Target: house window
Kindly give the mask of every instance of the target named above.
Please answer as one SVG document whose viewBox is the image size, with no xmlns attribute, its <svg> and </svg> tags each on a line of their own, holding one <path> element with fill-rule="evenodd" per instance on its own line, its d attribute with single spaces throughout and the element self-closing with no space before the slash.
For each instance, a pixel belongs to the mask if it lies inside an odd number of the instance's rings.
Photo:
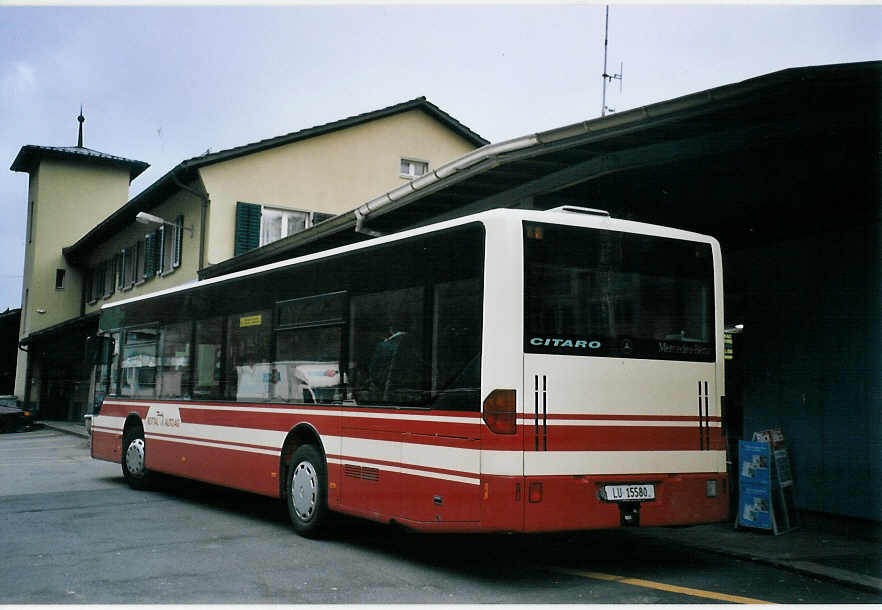
<svg viewBox="0 0 882 610">
<path fill-rule="evenodd" d="M 125 287 L 124 280 L 125 252 L 125 249 L 114 257 L 116 281 L 117 289 L 121 290 Z"/>
<path fill-rule="evenodd" d="M 87 280 L 87 302 L 93 303 L 103 296 L 105 288 L 106 263 L 102 262 L 89 270 Z"/>
<path fill-rule="evenodd" d="M 159 246 L 161 242 L 160 229 L 145 235 L 145 239 L 144 272 L 143 276 L 145 280 L 150 278 L 157 274 L 159 267 Z"/>
<path fill-rule="evenodd" d="M 143 283 L 146 277 L 145 268 L 146 255 L 145 250 L 145 242 L 139 241 L 135 246 L 135 266 L 136 266 L 134 282 L 137 284 Z"/>
<path fill-rule="evenodd" d="M 122 250 L 123 258 L 122 287 L 127 289 L 132 287 L 135 282 L 135 275 L 137 251 L 137 244 Z"/>
<path fill-rule="evenodd" d="M 182 253 L 182 239 L 184 218 L 182 214 L 175 218 L 175 235 L 172 259 L 172 267 L 176 268 L 181 265 Z"/>
<path fill-rule="evenodd" d="M 305 229 L 309 221 L 309 212 L 293 211 L 263 207 L 261 215 L 261 232 L 259 245 L 262 246 L 288 236 L 299 232 Z"/>
<path fill-rule="evenodd" d="M 158 275 L 166 275 L 174 271 L 181 263 L 183 224 L 184 220 L 183 216 L 178 216 L 173 223 L 163 224 L 157 231 L 154 241 L 156 267 Z"/>
<path fill-rule="evenodd" d="M 104 298 L 108 298 L 114 294 L 116 279 L 116 274 L 117 256 L 106 261 L 104 265 Z"/>
<path fill-rule="evenodd" d="M 56 269 L 55 286 L 55 290 L 63 290 L 65 287 L 65 280 L 66 270 L 61 268 Z"/>
<path fill-rule="evenodd" d="M 400 162 L 400 177 L 408 179 L 414 179 L 428 172 L 428 162 L 411 159 L 402 158 Z"/>
<path fill-rule="evenodd" d="M 333 214 L 300 210 L 293 210 L 242 202 L 237 202 L 236 223 L 234 246 L 234 255 L 238 256 L 250 250 L 295 234 L 333 217 Z"/>
</svg>

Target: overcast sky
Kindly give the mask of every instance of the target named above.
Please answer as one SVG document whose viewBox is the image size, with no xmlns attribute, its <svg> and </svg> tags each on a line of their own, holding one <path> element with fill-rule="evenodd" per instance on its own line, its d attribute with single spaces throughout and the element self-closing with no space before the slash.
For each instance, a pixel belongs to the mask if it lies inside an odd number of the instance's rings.
<svg viewBox="0 0 882 610">
<path fill-rule="evenodd" d="M 493 142 L 597 117 L 601 110 L 604 16 L 603 4 L 398 6 L 368 5 L 252 7 L 13 7 L 0 0 L 0 205 L 0 310 L 20 306 L 28 175 L 7 170 L 22 145 L 76 146 L 78 111 L 85 105 L 85 147 L 150 163 L 151 167 L 131 184 L 132 197 L 180 162 L 208 150 L 221 150 L 373 110 L 423 95 L 474 131 Z M 791 67 L 882 59 L 882 6 L 670 6 L 653 4 L 611 6 L 609 29 L 609 72 L 625 64 L 622 93 L 616 84 L 609 88 L 608 105 L 621 111 Z"/>
</svg>

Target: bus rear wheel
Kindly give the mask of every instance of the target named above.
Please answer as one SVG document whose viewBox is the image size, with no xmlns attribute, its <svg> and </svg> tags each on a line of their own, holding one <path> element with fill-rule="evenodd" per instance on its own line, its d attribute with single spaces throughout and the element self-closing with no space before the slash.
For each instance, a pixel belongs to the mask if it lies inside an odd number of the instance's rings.
<svg viewBox="0 0 882 610">
<path fill-rule="evenodd" d="M 146 449 L 143 430 L 139 428 L 134 428 L 126 431 L 123 436 L 121 461 L 123 474 L 130 487 L 140 490 L 148 488 L 150 481 L 150 473 L 146 466 Z"/>
<path fill-rule="evenodd" d="M 288 465 L 286 476 L 286 500 L 289 516 L 296 531 L 301 535 L 307 537 L 314 537 L 320 534 L 327 520 L 327 475 L 324 461 L 315 446 L 306 444 L 299 447 L 294 453 Z"/>
</svg>

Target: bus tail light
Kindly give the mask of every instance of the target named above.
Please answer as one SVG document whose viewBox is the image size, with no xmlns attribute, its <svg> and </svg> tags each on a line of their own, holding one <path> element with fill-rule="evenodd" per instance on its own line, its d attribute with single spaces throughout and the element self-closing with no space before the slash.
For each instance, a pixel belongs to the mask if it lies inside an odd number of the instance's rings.
<svg viewBox="0 0 882 610">
<path fill-rule="evenodd" d="M 483 404 L 483 419 L 492 432 L 499 434 L 515 434 L 516 430 L 516 394 L 515 390 L 509 389 L 495 389 L 488 395 Z"/>
</svg>

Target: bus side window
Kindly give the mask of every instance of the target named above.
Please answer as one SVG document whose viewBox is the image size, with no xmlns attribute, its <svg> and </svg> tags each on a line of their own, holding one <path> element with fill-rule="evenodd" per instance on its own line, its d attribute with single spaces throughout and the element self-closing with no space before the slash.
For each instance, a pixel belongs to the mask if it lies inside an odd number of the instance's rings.
<svg viewBox="0 0 882 610">
<path fill-rule="evenodd" d="M 423 287 L 419 286 L 355 296 L 351 298 L 349 347 L 352 395 L 358 403 L 382 403 L 422 405 L 428 401 L 428 384 L 424 356 L 425 352 L 423 315 L 424 311 Z"/>
<path fill-rule="evenodd" d="M 440 283 L 435 286 L 435 301 L 433 326 L 432 371 L 433 408 L 440 410 L 480 411 L 480 374 L 482 298 L 481 283 L 479 277 Z"/>
<path fill-rule="evenodd" d="M 278 303 L 278 329 L 276 335 L 276 350 L 274 362 L 272 392 L 273 398 L 280 401 L 311 403 L 335 403 L 346 399 L 344 383 L 345 373 L 341 373 L 344 318 L 346 299 L 345 291 L 292 299 Z"/>
<path fill-rule="evenodd" d="M 139 329 L 130 329 L 125 332 L 125 343 L 122 350 L 121 392 L 123 396 L 151 398 L 155 396 L 156 376 L 156 355 L 158 328 L 141 328 Z"/>
<path fill-rule="evenodd" d="M 119 332 L 107 334 L 113 340 L 112 345 L 112 352 L 108 354 L 107 363 L 96 365 L 96 398 L 99 394 L 103 396 L 105 392 L 110 396 L 115 396 L 119 394 L 119 362 L 120 346 L 119 342 L 120 336 Z"/>
<path fill-rule="evenodd" d="M 195 359 L 195 365 L 193 371 L 193 397 L 215 399 L 220 398 L 222 357 L 223 317 L 215 317 L 196 321 L 196 334 L 194 355 Z"/>
<path fill-rule="evenodd" d="M 275 398 L 283 401 L 313 403 L 331 403 L 343 400 L 343 390 L 340 373 L 342 330 L 342 326 L 319 327 L 282 330 L 278 332 L 276 343 L 276 382 L 274 386 Z"/>
<path fill-rule="evenodd" d="M 268 309 L 231 315 L 228 319 L 226 381 L 226 394 L 228 399 L 239 401 L 265 401 L 269 399 L 271 382 L 273 375 L 273 365 L 271 361 L 270 347 L 272 336 L 272 311 Z"/>
<path fill-rule="evenodd" d="M 191 394 L 190 370 L 191 358 L 192 322 L 187 321 L 165 325 L 161 329 L 158 394 L 160 398 L 189 398 Z"/>
</svg>

